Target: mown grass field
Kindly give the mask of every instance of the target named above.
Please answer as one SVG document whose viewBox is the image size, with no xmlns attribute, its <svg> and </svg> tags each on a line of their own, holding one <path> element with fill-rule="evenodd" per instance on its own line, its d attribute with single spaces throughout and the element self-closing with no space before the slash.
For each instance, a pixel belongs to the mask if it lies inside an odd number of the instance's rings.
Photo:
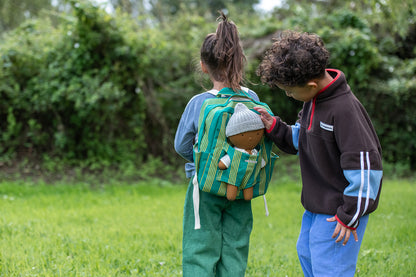
<svg viewBox="0 0 416 277">
<path fill-rule="evenodd" d="M 181 250 L 183 205 L 186 189 L 186 185 L 173 185 L 155 180 L 133 185 L 119 184 L 98 185 L 93 188 L 83 183 L 46 185 L 41 183 L 15 182 L 0 182 L 0 276 L 181 276 Z M 379 208 L 370 218 L 359 257 L 356 276 L 416 276 L 416 184 L 410 181 L 392 181 L 386 180 Z M 295 246 L 303 210 L 300 203 L 300 184 L 293 181 L 277 180 L 272 185 L 267 195 L 270 217 L 265 216 L 262 198 L 253 200 L 254 226 L 251 238 L 249 261 L 246 276 L 303 276 L 297 259 Z"/>
</svg>

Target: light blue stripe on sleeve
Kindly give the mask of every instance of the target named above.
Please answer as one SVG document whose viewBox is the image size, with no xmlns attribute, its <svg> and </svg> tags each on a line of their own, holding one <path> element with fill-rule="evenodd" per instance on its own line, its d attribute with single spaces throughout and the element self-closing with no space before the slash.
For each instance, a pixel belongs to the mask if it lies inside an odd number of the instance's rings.
<svg viewBox="0 0 416 277">
<path fill-rule="evenodd" d="M 350 184 L 344 191 L 344 195 L 355 197 L 358 197 L 360 193 L 360 189 L 362 189 L 361 194 L 362 197 L 366 197 L 368 188 L 370 188 L 369 198 L 374 200 L 377 196 L 379 189 L 381 180 L 383 173 L 381 170 L 370 170 L 370 178 L 368 178 L 368 170 L 364 170 L 364 185 L 361 184 L 362 176 L 361 177 L 362 170 L 344 170 L 344 175 Z M 368 179 L 370 183 L 370 186 L 368 186 Z"/>
<path fill-rule="evenodd" d="M 291 125 L 292 131 L 292 140 L 293 144 L 296 149 L 297 150 L 298 150 L 299 140 L 300 123 L 296 123 L 295 125 Z"/>
</svg>

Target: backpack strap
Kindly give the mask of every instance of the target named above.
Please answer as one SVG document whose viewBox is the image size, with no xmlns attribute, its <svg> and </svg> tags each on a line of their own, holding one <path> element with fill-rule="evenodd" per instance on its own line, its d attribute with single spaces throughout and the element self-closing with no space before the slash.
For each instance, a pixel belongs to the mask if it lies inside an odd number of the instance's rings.
<svg viewBox="0 0 416 277">
<path fill-rule="evenodd" d="M 230 88 L 226 87 L 222 89 L 217 93 L 217 97 L 224 97 L 228 96 L 230 97 L 234 96 L 245 97 L 250 99 L 254 101 L 254 99 L 250 96 L 249 92 L 248 94 L 249 89 L 245 87 L 241 87 L 241 88 L 242 89 L 237 92 L 234 91 Z"/>
<path fill-rule="evenodd" d="M 216 89 L 212 89 L 206 92 L 218 97 L 231 96 L 237 95 L 240 96 L 245 96 L 251 98 L 252 98 L 249 94 L 249 89 L 246 87 L 241 87 L 240 93 L 237 93 L 235 92 L 229 88 L 224 88 L 219 91 Z"/>
<path fill-rule="evenodd" d="M 216 95 L 220 92 L 219 91 L 215 89 L 212 89 L 206 92 L 209 93 L 215 96 L 218 96 Z"/>
</svg>

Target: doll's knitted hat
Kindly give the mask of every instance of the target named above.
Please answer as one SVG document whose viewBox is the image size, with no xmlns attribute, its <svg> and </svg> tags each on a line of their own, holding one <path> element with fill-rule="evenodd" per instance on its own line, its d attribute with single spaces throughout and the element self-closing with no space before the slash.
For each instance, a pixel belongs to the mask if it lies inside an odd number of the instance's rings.
<svg viewBox="0 0 416 277">
<path fill-rule="evenodd" d="M 261 119 L 260 115 L 248 109 L 245 105 L 241 103 L 237 103 L 234 109 L 234 112 L 227 124 L 226 129 L 226 135 L 227 137 L 246 132 L 250 131 L 259 130 L 264 128 L 264 124 Z"/>
</svg>

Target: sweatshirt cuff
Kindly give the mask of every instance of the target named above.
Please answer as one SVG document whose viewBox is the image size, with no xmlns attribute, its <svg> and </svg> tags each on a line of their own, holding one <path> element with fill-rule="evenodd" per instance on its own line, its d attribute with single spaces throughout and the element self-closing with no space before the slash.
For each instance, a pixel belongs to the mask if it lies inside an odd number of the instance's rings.
<svg viewBox="0 0 416 277">
<path fill-rule="evenodd" d="M 339 219 L 337 215 L 335 215 L 335 217 L 338 223 L 339 223 L 344 227 L 351 230 L 355 230 L 358 228 L 354 227 L 356 228 L 348 226 Z"/>
<path fill-rule="evenodd" d="M 268 133 L 272 133 L 271 132 L 274 128 L 277 122 L 277 121 L 275 117 L 273 117 L 273 122 L 270 128 L 268 129 L 266 129 L 267 134 Z"/>
</svg>

